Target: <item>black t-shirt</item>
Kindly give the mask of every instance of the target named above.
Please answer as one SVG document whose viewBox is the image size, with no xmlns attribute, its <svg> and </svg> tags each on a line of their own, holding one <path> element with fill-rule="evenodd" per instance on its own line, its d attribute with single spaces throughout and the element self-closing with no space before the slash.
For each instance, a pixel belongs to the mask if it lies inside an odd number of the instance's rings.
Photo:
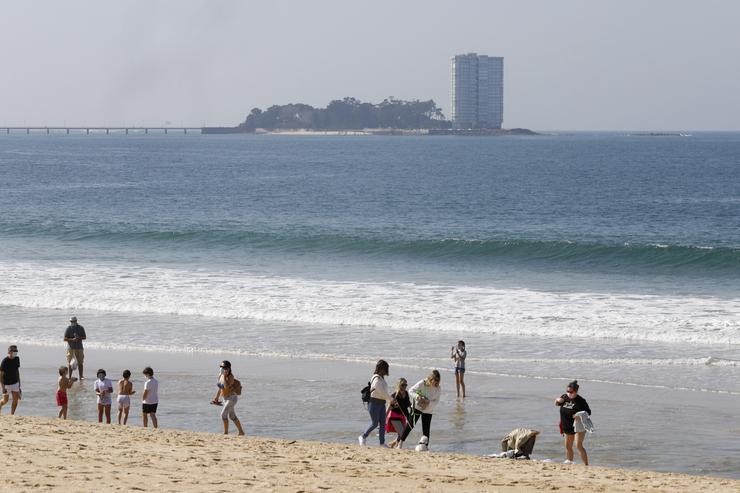
<svg viewBox="0 0 740 493">
<path fill-rule="evenodd" d="M 15 384 L 19 382 L 19 373 L 20 361 L 19 357 L 12 358 L 5 357 L 0 364 L 0 369 L 3 373 L 3 385 L 11 385 Z"/>
<path fill-rule="evenodd" d="M 407 394 L 403 397 L 398 396 L 396 392 L 391 394 L 391 397 L 395 398 L 397 402 L 397 407 L 407 419 L 410 419 L 411 411 L 411 403 L 410 398 L 408 392 L 405 393 Z"/>
<path fill-rule="evenodd" d="M 564 426 L 572 427 L 575 414 L 581 411 L 586 411 L 590 416 L 591 411 L 585 399 L 578 394 L 574 399 L 570 399 L 565 393 L 561 397 L 565 401 L 560 406 L 560 418 Z"/>
<path fill-rule="evenodd" d="M 70 339 L 76 336 L 82 337 L 86 337 L 85 331 L 84 327 L 78 324 L 70 324 L 66 329 L 64 335 L 65 339 Z M 67 342 L 70 349 L 83 349 L 83 345 L 82 341 L 75 342 L 75 341 L 68 340 Z"/>
</svg>

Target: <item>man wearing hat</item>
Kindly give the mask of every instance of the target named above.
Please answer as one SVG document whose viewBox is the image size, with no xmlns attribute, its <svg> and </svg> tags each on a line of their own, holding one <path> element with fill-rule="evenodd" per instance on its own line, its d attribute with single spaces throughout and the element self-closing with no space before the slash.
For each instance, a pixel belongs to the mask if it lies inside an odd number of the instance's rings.
<svg viewBox="0 0 740 493">
<path fill-rule="evenodd" d="M 80 381 L 84 379 L 83 365 L 84 361 L 84 351 L 82 341 L 86 339 L 85 328 L 77 323 L 77 318 L 74 316 L 70 318 L 70 324 L 66 329 L 64 335 L 64 340 L 68 345 L 67 351 L 66 353 L 69 371 L 68 374 L 71 378 L 73 369 L 72 364 L 74 359 L 77 363 Z"/>
<path fill-rule="evenodd" d="M 2 392 L 2 396 L 0 402 L 0 410 L 8 401 L 10 396 L 12 395 L 11 415 L 15 413 L 19 401 L 21 396 L 20 377 L 19 371 L 20 361 L 18 355 L 18 350 L 16 345 L 11 345 L 8 349 L 8 356 L 0 362 L 0 385 Z"/>
</svg>

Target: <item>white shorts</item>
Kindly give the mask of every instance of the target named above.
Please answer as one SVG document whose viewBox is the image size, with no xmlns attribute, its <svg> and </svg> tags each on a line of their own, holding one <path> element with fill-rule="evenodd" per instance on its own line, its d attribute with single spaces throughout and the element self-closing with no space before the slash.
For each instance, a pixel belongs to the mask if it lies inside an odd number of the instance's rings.
<svg viewBox="0 0 740 493">
<path fill-rule="evenodd" d="M 118 395 L 117 400 L 118 406 L 121 408 L 126 408 L 130 407 L 130 396 L 128 395 Z"/>
<path fill-rule="evenodd" d="M 20 383 L 14 383 L 16 384 L 5 385 L 5 388 L 7 392 L 19 392 L 20 390 Z"/>
</svg>

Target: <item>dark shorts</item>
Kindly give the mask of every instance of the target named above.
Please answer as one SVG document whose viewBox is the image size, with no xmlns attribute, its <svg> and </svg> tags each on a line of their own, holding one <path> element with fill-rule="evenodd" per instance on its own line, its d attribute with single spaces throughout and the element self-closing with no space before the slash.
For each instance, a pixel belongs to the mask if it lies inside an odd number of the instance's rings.
<svg viewBox="0 0 740 493">
<path fill-rule="evenodd" d="M 455 371 L 456 376 L 458 373 L 463 374 L 465 373 L 465 368 L 461 368 L 457 367 L 456 366 Z"/>
<path fill-rule="evenodd" d="M 142 404 L 142 412 L 146 414 L 153 413 L 151 414 L 156 414 L 158 405 L 158 403 L 154 403 L 156 404 Z"/>
<path fill-rule="evenodd" d="M 575 435 L 573 420 L 572 419 L 570 420 L 566 420 L 562 421 L 562 433 L 566 435 Z"/>
</svg>

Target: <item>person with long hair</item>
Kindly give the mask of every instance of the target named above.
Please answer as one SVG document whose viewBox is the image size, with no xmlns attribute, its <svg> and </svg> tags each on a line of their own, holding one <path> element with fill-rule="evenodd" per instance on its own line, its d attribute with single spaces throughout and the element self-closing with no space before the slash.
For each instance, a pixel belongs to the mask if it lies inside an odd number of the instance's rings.
<svg viewBox="0 0 740 493">
<path fill-rule="evenodd" d="M 390 395 L 384 377 L 389 375 L 389 366 L 387 362 L 381 359 L 377 363 L 370 384 L 370 400 L 368 410 L 371 419 L 371 423 L 364 433 L 358 437 L 359 446 L 365 446 L 367 438 L 375 428 L 379 428 L 379 442 L 381 446 L 385 446 L 385 433 L 386 401 L 392 405 L 396 403 L 395 399 Z"/>
<path fill-rule="evenodd" d="M 397 444 L 397 448 L 402 448 L 404 442 L 419 419 L 422 419 L 422 430 L 423 436 L 427 438 L 426 445 L 428 445 L 430 438 L 431 424 L 433 412 L 435 407 L 439 401 L 441 393 L 440 381 L 441 379 L 439 371 L 435 369 L 424 379 L 418 382 L 408 391 L 412 399 L 412 411 L 411 418 L 405 430 Z"/>
<path fill-rule="evenodd" d="M 578 394 L 579 388 L 578 380 L 574 380 L 567 385 L 566 392 L 555 400 L 555 405 L 560 407 L 560 420 L 561 432 L 565 437 L 566 459 L 564 463 L 573 464 L 574 453 L 573 448 L 574 440 L 584 465 L 589 465 L 588 456 L 583 444 L 586 432 L 583 426 L 577 426 L 576 421 L 582 419 L 575 415 L 584 410 L 589 415 L 591 415 L 591 410 L 586 400 Z"/>
</svg>

